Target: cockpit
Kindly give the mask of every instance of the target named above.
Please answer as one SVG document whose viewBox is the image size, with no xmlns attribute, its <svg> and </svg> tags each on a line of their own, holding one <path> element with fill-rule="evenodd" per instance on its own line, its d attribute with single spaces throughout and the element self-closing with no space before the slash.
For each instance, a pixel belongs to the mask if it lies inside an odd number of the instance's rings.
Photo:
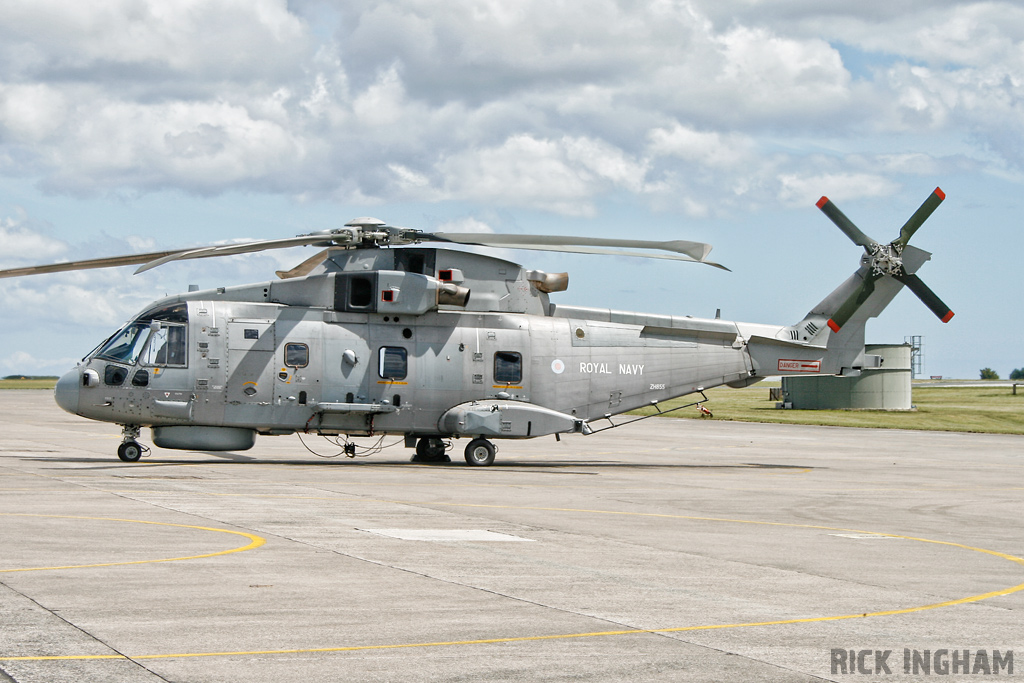
<svg viewBox="0 0 1024 683">
<path fill-rule="evenodd" d="M 111 410 L 118 410 L 118 400 L 132 401 L 132 389 L 152 387 L 154 383 L 165 388 L 178 387 L 182 380 L 181 373 L 174 368 L 188 368 L 188 315 L 187 302 L 153 306 L 119 329 L 87 355 L 80 366 L 64 375 L 56 384 L 55 397 L 59 405 L 68 412 L 98 419 L 108 419 Z M 127 398 L 119 398 L 120 391 L 80 400 L 81 393 L 98 387 L 126 389 Z"/>
<path fill-rule="evenodd" d="M 183 367 L 187 365 L 187 330 L 188 316 L 186 303 L 178 303 L 168 306 L 156 307 L 145 312 L 121 328 L 89 354 L 85 360 L 98 359 L 127 365 L 162 366 L 174 366 Z"/>
</svg>

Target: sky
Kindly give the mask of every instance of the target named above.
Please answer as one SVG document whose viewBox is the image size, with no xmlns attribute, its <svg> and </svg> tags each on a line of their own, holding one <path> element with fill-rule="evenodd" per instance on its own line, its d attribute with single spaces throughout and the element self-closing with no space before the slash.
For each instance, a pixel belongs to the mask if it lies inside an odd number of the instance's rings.
<svg viewBox="0 0 1024 683">
<path fill-rule="evenodd" d="M 948 197 L 911 241 L 934 255 L 918 274 L 957 314 L 944 325 L 907 290 L 867 327 L 868 343 L 902 343 L 907 336 L 923 337 L 923 374 L 972 379 L 986 366 L 1004 376 L 1024 365 L 1019 297 L 1024 238 L 1019 228 L 1024 180 L 1024 6 L 1009 2 L 746 0 L 466 0 L 9 0 L 0 4 L 0 268 L 252 239 L 278 238 L 338 227 L 360 215 L 423 230 L 531 233 L 709 242 L 729 273 L 698 264 L 603 256 L 501 252 L 532 269 L 570 272 L 569 291 L 551 296 L 556 303 L 705 317 L 778 324 L 793 324 L 858 267 L 861 252 L 814 205 L 826 194 L 869 236 L 887 243 L 937 185 Z M 167 293 L 268 280 L 312 254 L 300 249 L 162 266 L 136 277 L 132 267 L 0 280 L 0 374 L 61 374 L 131 316 Z"/>
</svg>

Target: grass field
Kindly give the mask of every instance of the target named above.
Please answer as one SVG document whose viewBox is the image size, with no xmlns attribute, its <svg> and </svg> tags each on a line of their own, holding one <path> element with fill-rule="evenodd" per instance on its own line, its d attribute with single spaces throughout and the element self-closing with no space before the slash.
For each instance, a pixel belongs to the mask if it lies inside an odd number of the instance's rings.
<svg viewBox="0 0 1024 683">
<path fill-rule="evenodd" d="M 775 401 L 769 400 L 769 388 L 779 384 L 763 383 L 743 389 L 718 388 L 706 391 L 709 400 L 706 405 L 715 414 L 713 419 L 735 421 L 922 430 L 1024 434 L 1024 389 L 1014 396 L 1009 387 L 991 387 L 977 386 L 944 388 L 914 385 L 912 396 L 917 409 L 912 411 L 829 410 L 780 410 L 775 408 Z M 56 380 L 34 380 L 0 380 L 0 389 L 29 389 L 52 390 Z M 690 406 L 668 416 L 686 419 L 700 419 L 696 408 Z M 661 403 L 662 410 L 693 402 L 693 396 Z M 654 409 L 645 408 L 632 414 L 652 414 Z"/>
<path fill-rule="evenodd" d="M 57 379 L 2 379 L 0 382 L 0 390 L 5 389 L 29 389 L 52 390 L 56 383 Z"/>
<path fill-rule="evenodd" d="M 769 382 L 742 389 L 718 388 L 705 392 L 709 400 L 706 405 L 714 414 L 714 419 L 753 422 L 924 430 L 1024 434 L 1024 390 L 1013 396 L 1010 387 L 991 387 L 977 386 L 944 388 L 914 385 L 912 399 L 916 409 L 911 411 L 839 410 L 783 410 L 775 408 L 775 401 L 769 400 Z M 701 419 L 696 408 L 685 408 L 670 415 L 692 419 Z M 662 410 L 692 402 L 692 397 L 661 403 Z M 634 414 L 652 414 L 654 409 L 644 408 Z"/>
</svg>

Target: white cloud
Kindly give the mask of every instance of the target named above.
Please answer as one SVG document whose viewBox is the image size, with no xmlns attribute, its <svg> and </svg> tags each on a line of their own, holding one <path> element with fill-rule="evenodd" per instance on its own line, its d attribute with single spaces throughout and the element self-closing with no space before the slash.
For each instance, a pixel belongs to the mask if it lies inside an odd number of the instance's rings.
<svg viewBox="0 0 1024 683">
<path fill-rule="evenodd" d="M 917 2 L 842 6 L 791 0 L 769 4 L 655 0 L 626 4 L 606 0 L 577 4 L 386 0 L 324 4 L 315 0 L 105 1 L 94 3 L 42 0 L 0 6 L 0 173 L 35 177 L 50 191 L 86 195 L 177 188 L 203 195 L 238 190 L 371 202 L 452 200 L 531 208 L 569 215 L 590 215 L 609 192 L 703 216 L 717 206 L 758 206 L 792 196 L 794 177 L 826 179 L 837 171 L 816 158 L 823 146 L 837 145 L 836 157 L 876 158 L 883 154 L 943 156 L 936 140 L 964 140 L 963 154 L 991 172 L 1023 166 L 1024 9 L 1007 3 Z M 898 185 L 905 166 L 880 164 L 862 172 L 886 179 L 867 194 Z M 842 57 L 851 48 L 881 61 L 852 75 Z M 892 136 L 926 131 L 926 147 L 891 148 Z"/>
<path fill-rule="evenodd" d="M 848 96 L 849 73 L 845 69 L 837 51 L 824 40 L 797 40 L 780 37 L 764 29 L 739 27 L 719 37 L 726 60 L 719 78 L 731 86 L 742 89 L 747 108 L 766 107 L 791 111 L 799 107 L 810 106 L 817 109 L 836 100 L 845 100 Z"/>
<path fill-rule="evenodd" d="M 68 108 L 65 96 L 56 89 L 46 84 L 0 84 L 0 120 L 6 133 L 15 140 L 33 143 L 41 142 L 58 131 L 68 117 Z"/>
<path fill-rule="evenodd" d="M 633 159 L 623 151 L 603 141 L 584 137 L 562 139 L 567 161 L 578 168 L 585 169 L 594 179 L 609 183 L 616 188 L 621 188 L 634 193 L 644 192 L 645 177 L 648 170 L 645 162 Z"/>
<path fill-rule="evenodd" d="M 354 99 L 352 106 L 353 112 L 361 124 L 368 127 L 387 127 L 395 124 L 402 120 L 405 107 L 405 94 L 403 85 L 395 69 L 392 68 L 381 74 L 378 80 Z"/>
<path fill-rule="evenodd" d="M 434 232 L 473 233 L 494 234 L 495 230 L 486 222 L 474 217 L 463 217 L 457 219 L 446 221 L 438 225 Z"/>
<path fill-rule="evenodd" d="M 825 194 L 837 202 L 868 197 L 888 196 L 894 194 L 900 189 L 898 185 L 880 175 L 864 173 L 830 173 L 817 175 L 804 175 L 794 174 L 780 176 L 779 201 L 794 206 L 810 206 Z"/>
<path fill-rule="evenodd" d="M 78 359 L 73 357 L 55 358 L 57 359 L 38 358 L 25 351 L 17 351 L 0 359 L 0 375 L 4 376 L 15 374 L 35 375 L 42 374 L 60 374 L 75 365 Z"/>
<path fill-rule="evenodd" d="M 45 76 L 95 77 L 115 74 L 130 83 L 143 77 L 172 78 L 177 74 L 200 74 L 209 78 L 239 78 L 280 74 L 295 66 L 309 39 L 302 21 L 288 10 L 285 0 L 178 0 L 169 3 L 158 0 L 96 0 L 86 3 L 63 0 L 34 0 L 0 5 L 0 34 L 4 47 L 0 49 L 10 70 L 17 69 Z"/>
<path fill-rule="evenodd" d="M 7 263 L 24 259 L 38 260 L 43 259 L 53 259 L 64 254 L 68 248 L 66 243 L 30 229 L 14 218 L 9 217 L 0 219 L 0 263 Z"/>
<path fill-rule="evenodd" d="M 466 151 L 443 160 L 437 164 L 437 172 L 444 180 L 444 192 L 447 197 L 469 198 L 483 202 L 499 202 L 524 206 L 539 206 L 562 214 L 584 216 L 594 212 L 593 199 L 600 193 L 618 189 L 634 192 L 644 192 L 647 164 L 602 141 L 584 137 L 563 137 L 559 139 L 541 139 L 526 135 L 510 136 L 499 146 L 473 151 Z"/>
<path fill-rule="evenodd" d="M 750 162 L 753 158 L 756 151 L 753 141 L 747 136 L 734 133 L 721 133 L 713 131 L 700 131 L 676 122 L 671 127 L 653 129 L 648 135 L 650 153 L 656 156 L 674 156 L 692 163 L 715 168 L 727 168 Z"/>
<path fill-rule="evenodd" d="M 80 283 L 67 282 L 70 278 L 46 277 L 45 283 L 33 284 L 0 282 L 0 295 L 7 301 L 3 308 L 3 316 L 25 317 L 90 326 L 115 326 L 122 322 L 141 307 L 143 300 L 132 294 L 129 288 L 122 286 L 120 290 L 106 288 L 98 283 L 102 281 L 111 282 L 110 277 L 97 277 L 75 278 L 85 280 Z"/>
<path fill-rule="evenodd" d="M 556 212 L 571 215 L 585 215 L 591 211 L 587 174 L 567 164 L 565 147 L 557 141 L 539 139 L 526 135 L 514 135 L 500 146 L 476 151 L 466 151 L 443 160 L 437 166 L 445 180 L 445 188 L 449 196 L 456 196 L 482 202 L 502 201 L 513 204 L 540 206 Z"/>
</svg>

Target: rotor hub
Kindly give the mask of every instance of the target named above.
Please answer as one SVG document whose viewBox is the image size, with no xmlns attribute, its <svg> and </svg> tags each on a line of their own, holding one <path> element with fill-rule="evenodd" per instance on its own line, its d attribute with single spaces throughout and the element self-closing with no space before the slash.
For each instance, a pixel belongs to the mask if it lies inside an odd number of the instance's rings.
<svg viewBox="0 0 1024 683">
<path fill-rule="evenodd" d="M 863 259 L 864 264 L 869 266 L 874 274 L 879 276 L 884 275 L 895 276 L 903 274 L 903 262 L 901 256 L 901 250 L 898 245 L 892 244 L 883 245 L 877 244 Z"/>
</svg>

